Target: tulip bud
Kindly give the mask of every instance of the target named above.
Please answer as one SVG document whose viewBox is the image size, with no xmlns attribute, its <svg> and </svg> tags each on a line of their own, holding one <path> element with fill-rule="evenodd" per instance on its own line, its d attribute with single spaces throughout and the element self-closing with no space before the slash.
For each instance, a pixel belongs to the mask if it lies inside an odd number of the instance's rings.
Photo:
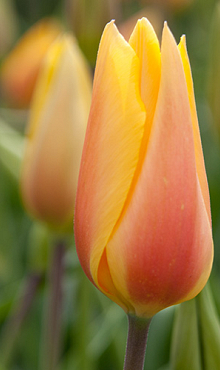
<svg viewBox="0 0 220 370">
<path fill-rule="evenodd" d="M 68 223 L 72 222 L 78 174 L 91 97 L 91 78 L 83 57 L 75 41 L 69 36 L 62 36 L 50 48 L 41 71 L 32 103 L 27 144 L 23 167 L 21 182 L 22 195 L 25 205 L 32 215 L 54 226 L 62 226 Z"/>
<path fill-rule="evenodd" d="M 164 308 L 190 299 L 197 295 L 204 286 L 210 274 L 213 257 L 213 248 L 209 196 L 196 111 L 191 74 L 184 37 L 182 37 L 178 47 L 167 25 L 164 25 L 161 50 L 154 29 L 145 17 L 138 21 L 128 43 L 121 36 L 113 22 L 107 24 L 100 43 L 95 74 L 91 107 L 82 158 L 76 201 L 75 220 L 75 233 L 77 250 L 80 262 L 89 279 L 106 295 L 124 308 L 126 312 L 142 317 L 149 318 Z"/>
<path fill-rule="evenodd" d="M 51 19 L 43 19 L 32 27 L 19 41 L 15 47 L 3 62 L 0 74 L 1 95 L 5 101 L 13 108 L 27 108 L 29 105 L 41 65 L 49 46 L 50 46 L 61 32 L 61 28 L 55 20 Z"/>
</svg>

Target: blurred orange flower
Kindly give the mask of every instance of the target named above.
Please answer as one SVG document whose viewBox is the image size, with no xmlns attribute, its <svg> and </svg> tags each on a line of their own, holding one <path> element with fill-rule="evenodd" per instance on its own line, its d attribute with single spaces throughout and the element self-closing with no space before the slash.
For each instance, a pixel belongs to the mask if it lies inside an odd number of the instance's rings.
<svg viewBox="0 0 220 370">
<path fill-rule="evenodd" d="M 53 44 L 49 50 L 41 70 L 34 95 L 31 110 L 30 123 L 21 181 L 22 196 L 27 210 L 35 217 L 55 227 L 63 227 L 72 224 L 77 183 L 82 150 L 90 104 L 91 98 L 91 77 L 86 63 L 75 41 L 70 36 L 64 35 Z"/>
<path fill-rule="evenodd" d="M 6 58 L 3 62 L 0 73 L 0 90 L 2 97 L 8 105 L 14 108 L 27 108 L 30 103 L 35 85 L 42 62 L 49 47 L 62 31 L 61 27 L 56 20 L 47 18 L 40 21 L 27 31 L 19 41 L 15 47 Z"/>
</svg>

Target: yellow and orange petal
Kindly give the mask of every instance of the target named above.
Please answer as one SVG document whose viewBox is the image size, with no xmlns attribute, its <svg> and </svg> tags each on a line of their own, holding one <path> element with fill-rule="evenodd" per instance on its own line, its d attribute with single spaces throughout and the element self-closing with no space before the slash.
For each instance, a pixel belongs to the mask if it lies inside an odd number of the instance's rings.
<svg viewBox="0 0 220 370">
<path fill-rule="evenodd" d="M 129 312 L 141 316 L 150 317 L 163 308 L 194 297 L 204 286 L 210 273 L 213 255 L 209 198 L 194 98 L 191 74 L 185 47 L 181 41 L 179 48 L 165 23 L 163 34 L 162 47 L 160 52 L 157 38 L 150 24 L 144 18 L 136 24 L 128 46 L 111 22 L 105 29 L 98 54 L 91 111 L 83 155 L 77 196 L 75 226 L 77 249 L 80 261 L 87 275 L 99 289 Z M 144 122 L 135 119 L 135 114 L 140 111 L 145 111 Z M 127 108 L 124 112 L 122 103 L 126 98 L 128 102 Z M 133 60 L 139 68 L 131 69 L 131 64 Z M 136 136 L 136 127 L 141 135 Z"/>
<path fill-rule="evenodd" d="M 83 260 L 84 269 L 91 278 L 90 269 L 94 280 L 97 285 L 97 275 L 99 263 L 105 246 L 121 212 L 136 168 L 144 127 L 146 113 L 140 96 L 139 83 L 140 63 L 134 51 L 119 33 L 113 22 L 106 26 L 100 45 L 94 82 L 92 102 L 81 167 L 80 180 L 81 185 L 78 189 L 76 209 L 78 216 L 75 222 L 75 232 L 79 241 L 79 258 Z"/>
</svg>

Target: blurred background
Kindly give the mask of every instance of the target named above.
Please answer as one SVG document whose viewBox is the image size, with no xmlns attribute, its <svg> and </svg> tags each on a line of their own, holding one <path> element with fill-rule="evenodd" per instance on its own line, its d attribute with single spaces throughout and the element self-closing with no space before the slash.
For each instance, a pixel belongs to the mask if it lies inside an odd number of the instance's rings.
<svg viewBox="0 0 220 370">
<path fill-rule="evenodd" d="M 220 315 L 220 129 L 220 3 L 215 0 L 23 0 L 0 0 L 0 266 L 0 370 L 50 370 L 54 369 L 65 370 L 119 370 L 123 368 L 123 363 L 127 331 L 127 320 L 123 311 L 94 288 L 84 275 L 79 264 L 75 249 L 72 228 L 59 230 L 45 222 L 44 218 L 29 211 L 22 200 L 21 189 L 21 170 L 25 152 L 27 127 L 30 119 L 34 93 L 45 56 L 50 46 L 58 36 L 67 33 L 75 37 L 74 42 L 78 44 L 92 79 L 99 42 L 104 27 L 107 22 L 114 18 L 121 33 L 128 39 L 137 19 L 145 16 L 151 21 L 160 41 L 163 23 L 166 19 L 178 43 L 182 34 L 186 34 L 187 47 L 192 69 L 198 115 L 210 192 L 215 250 L 214 268 L 210 279 L 216 310 Z M 175 308 L 172 307 L 156 315 L 151 325 L 146 358 L 146 370 L 160 370 L 171 369 L 170 354 L 173 320 Z"/>
</svg>

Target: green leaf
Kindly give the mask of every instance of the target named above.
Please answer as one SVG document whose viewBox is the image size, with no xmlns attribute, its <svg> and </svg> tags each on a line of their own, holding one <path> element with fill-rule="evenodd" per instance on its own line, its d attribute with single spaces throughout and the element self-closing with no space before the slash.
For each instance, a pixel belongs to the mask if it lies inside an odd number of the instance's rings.
<svg viewBox="0 0 220 370">
<path fill-rule="evenodd" d="M 24 146 L 25 140 L 23 136 L 0 119 L 0 160 L 3 164 L 18 182 L 20 175 L 20 169 L 24 151 Z"/>
<path fill-rule="evenodd" d="M 200 320 L 202 339 L 202 343 L 204 362 L 204 370 L 220 370 L 220 324 L 219 320 L 210 288 L 209 282 L 202 291 L 196 298 L 197 303 L 198 307 L 198 311 L 200 315 Z"/>
<path fill-rule="evenodd" d="M 197 318 L 196 302 L 195 299 L 189 301 L 182 303 L 177 307 L 176 312 L 174 323 L 172 339 L 171 348 L 171 370 L 202 370 L 201 355 L 199 339 L 198 321 Z"/>
</svg>

